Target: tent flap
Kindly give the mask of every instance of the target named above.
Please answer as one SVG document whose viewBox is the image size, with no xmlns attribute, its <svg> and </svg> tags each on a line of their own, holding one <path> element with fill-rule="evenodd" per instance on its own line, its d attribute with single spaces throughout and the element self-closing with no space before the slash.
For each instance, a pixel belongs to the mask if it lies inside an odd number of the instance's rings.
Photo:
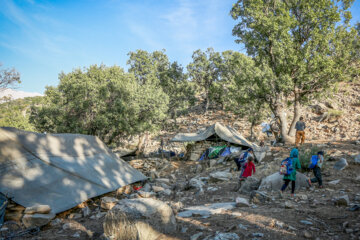
<svg viewBox="0 0 360 240">
<path fill-rule="evenodd" d="M 0 128 L 0 192 L 11 196 L 15 202 L 26 207 L 41 204 L 49 205 L 55 214 L 69 209 L 90 198 L 112 191 L 129 184 L 147 179 L 144 175 L 119 158 L 98 138 L 93 136 L 77 134 L 44 134 L 22 131 L 12 128 Z"/>
</svg>

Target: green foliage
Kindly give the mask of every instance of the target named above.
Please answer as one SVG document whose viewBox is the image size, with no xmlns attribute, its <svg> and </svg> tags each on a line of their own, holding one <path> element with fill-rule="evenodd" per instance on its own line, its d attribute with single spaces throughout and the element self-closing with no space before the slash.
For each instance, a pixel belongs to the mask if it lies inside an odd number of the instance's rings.
<svg viewBox="0 0 360 240">
<path fill-rule="evenodd" d="M 77 69 L 72 72 L 67 74 L 61 73 L 59 77 L 61 83 L 56 87 L 48 87 L 45 93 L 46 103 L 42 107 L 32 107 L 31 121 L 39 131 L 77 133 L 93 135 L 97 135 L 108 143 L 112 143 L 117 137 L 126 135 L 139 133 L 147 131 L 153 131 L 159 128 L 161 122 L 166 116 L 168 97 L 151 81 L 143 81 L 139 85 L 140 79 L 135 78 L 133 74 L 126 73 L 118 66 L 109 67 L 93 65 L 88 68 L 83 70 Z"/>
<path fill-rule="evenodd" d="M 38 105 L 42 103 L 43 97 L 27 97 L 29 98 L 15 100 L 5 99 L 3 103 L 0 104 L 0 127 L 14 127 L 22 130 L 29 131 L 34 131 L 35 127 L 29 122 L 30 110 L 31 106 Z"/>
<path fill-rule="evenodd" d="M 329 109 L 328 111 L 329 117 L 339 118 L 343 115 L 343 111 L 334 109 Z"/>
<path fill-rule="evenodd" d="M 358 60 L 358 52 L 354 47 L 358 41 L 355 29 L 348 27 L 351 16 L 347 11 L 353 1 L 349 0 L 339 1 L 326 0 L 314 1 L 239 0 L 232 6 L 231 15 L 236 20 L 240 20 L 233 30 L 233 35 L 238 37 L 237 42 L 245 44 L 248 55 L 253 57 L 256 66 L 265 71 L 263 81 L 252 81 L 246 91 L 250 91 L 255 83 L 254 97 L 264 99 L 274 114 L 280 118 L 282 126 L 282 133 L 286 135 L 286 119 L 282 115 L 286 100 L 290 98 L 298 104 L 305 102 L 310 98 L 319 97 L 324 89 L 331 89 L 332 85 L 338 81 L 347 80 L 360 70 L 353 63 Z"/>
</svg>

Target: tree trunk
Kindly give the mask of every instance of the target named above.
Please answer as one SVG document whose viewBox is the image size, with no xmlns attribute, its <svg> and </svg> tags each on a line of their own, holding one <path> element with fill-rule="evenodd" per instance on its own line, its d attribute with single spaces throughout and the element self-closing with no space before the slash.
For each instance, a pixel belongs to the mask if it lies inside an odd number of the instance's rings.
<svg viewBox="0 0 360 240">
<path fill-rule="evenodd" d="M 209 97 L 209 93 L 210 92 L 206 91 L 206 97 L 205 95 L 206 99 L 205 102 L 206 100 L 205 105 L 205 113 L 207 113 L 209 107 L 210 101 Z"/>
<path fill-rule="evenodd" d="M 294 105 L 294 114 L 292 122 L 289 130 L 288 135 L 294 137 L 295 135 L 295 126 L 297 121 L 299 120 L 300 116 L 300 110 L 301 106 L 300 105 L 299 96 L 297 92 L 295 90 Z"/>
<path fill-rule="evenodd" d="M 137 147 L 136 156 L 142 155 L 143 154 L 146 141 L 147 137 L 148 134 L 146 133 L 144 134 L 142 134 L 139 138 L 138 146 Z"/>
<path fill-rule="evenodd" d="M 252 121 L 251 123 L 250 132 L 251 135 L 250 136 L 251 141 L 252 141 L 256 140 L 254 132 L 255 122 L 256 121 Z"/>
<path fill-rule="evenodd" d="M 279 126 L 280 124 L 280 133 L 282 141 L 282 142 L 286 143 L 290 143 L 291 142 L 291 138 L 288 136 L 287 125 L 287 118 L 286 113 L 283 106 L 279 106 L 275 109 L 274 113 L 275 115 L 280 121 Z"/>
</svg>

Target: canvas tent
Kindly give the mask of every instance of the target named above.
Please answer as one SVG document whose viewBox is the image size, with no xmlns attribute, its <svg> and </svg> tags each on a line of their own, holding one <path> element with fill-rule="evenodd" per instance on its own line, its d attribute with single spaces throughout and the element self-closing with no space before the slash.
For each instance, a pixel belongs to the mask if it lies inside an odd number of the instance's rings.
<svg viewBox="0 0 360 240">
<path fill-rule="evenodd" d="M 225 126 L 219 123 L 216 123 L 203 130 L 196 133 L 179 133 L 170 141 L 175 142 L 189 142 L 212 141 L 217 141 L 222 140 L 242 147 L 242 149 L 246 149 L 250 148 L 250 147 L 254 149 L 255 157 L 259 160 L 260 148 L 256 144 L 252 143 L 247 140 L 238 132 L 234 129 L 228 126 Z"/>
<path fill-rule="evenodd" d="M 15 202 L 26 207 L 41 204 L 49 205 L 55 214 L 69 209 L 90 198 L 112 191 L 129 184 L 146 179 L 144 175 L 114 155 L 99 138 L 93 136 L 77 134 L 44 134 L 22 131 L 12 128 L 0 128 L 0 192 L 10 195 Z"/>
</svg>

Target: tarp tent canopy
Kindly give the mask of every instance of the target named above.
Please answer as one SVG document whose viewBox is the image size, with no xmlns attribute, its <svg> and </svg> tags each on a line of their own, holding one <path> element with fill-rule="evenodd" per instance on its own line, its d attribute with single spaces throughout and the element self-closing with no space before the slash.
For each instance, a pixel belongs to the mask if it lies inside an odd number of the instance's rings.
<svg viewBox="0 0 360 240">
<path fill-rule="evenodd" d="M 41 204 L 49 205 L 55 214 L 69 209 L 90 198 L 112 191 L 129 184 L 147 179 L 144 175 L 119 158 L 98 138 L 94 136 L 75 134 L 44 134 L 22 131 L 12 128 L 0 128 L 0 192 L 11 196 L 15 202 L 26 207 Z"/>
<path fill-rule="evenodd" d="M 216 123 L 203 130 L 196 133 L 179 133 L 170 141 L 175 142 L 188 142 L 211 141 L 218 141 L 223 140 L 232 144 L 240 146 L 244 149 L 252 148 L 254 149 L 255 157 L 258 158 L 258 154 L 259 148 L 256 144 L 252 143 L 247 140 L 238 132 L 234 129 L 228 126 L 225 126 L 219 123 Z"/>
</svg>

